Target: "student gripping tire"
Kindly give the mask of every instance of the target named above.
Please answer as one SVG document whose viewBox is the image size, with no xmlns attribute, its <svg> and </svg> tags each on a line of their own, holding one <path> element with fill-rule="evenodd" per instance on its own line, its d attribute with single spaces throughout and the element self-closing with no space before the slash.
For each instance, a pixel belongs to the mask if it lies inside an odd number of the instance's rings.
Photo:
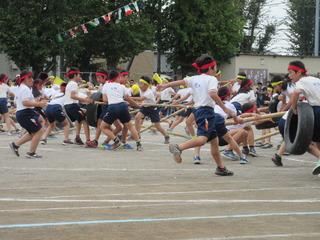
<svg viewBox="0 0 320 240">
<path fill-rule="evenodd" d="M 314 123 L 314 113 L 312 107 L 308 103 L 300 102 L 297 106 L 297 116 L 291 109 L 289 112 L 285 127 L 285 131 L 284 135 L 286 146 L 286 151 L 292 154 L 297 155 L 301 155 L 305 153 L 308 149 L 313 137 Z"/>
</svg>

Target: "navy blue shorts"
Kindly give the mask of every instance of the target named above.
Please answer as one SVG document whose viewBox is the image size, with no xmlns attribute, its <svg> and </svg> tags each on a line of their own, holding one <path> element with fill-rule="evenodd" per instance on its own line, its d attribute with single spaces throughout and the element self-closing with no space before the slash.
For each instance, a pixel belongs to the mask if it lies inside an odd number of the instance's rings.
<svg viewBox="0 0 320 240">
<path fill-rule="evenodd" d="M 225 146 L 229 144 L 223 139 L 224 135 L 228 132 L 228 128 L 227 130 L 225 123 L 225 120 L 221 115 L 217 114 L 215 114 L 215 124 L 217 135 L 219 139 L 219 146 Z"/>
<path fill-rule="evenodd" d="M 145 117 L 149 117 L 152 123 L 156 123 L 160 122 L 160 118 L 159 113 L 157 109 L 153 107 L 142 107 L 140 110 L 140 111 Z"/>
<path fill-rule="evenodd" d="M 282 137 L 284 138 L 284 134 L 286 121 L 286 120 L 282 118 L 278 121 L 278 125 L 279 131 Z"/>
<path fill-rule="evenodd" d="M 40 122 L 39 121 L 39 116 L 40 116 L 37 112 L 32 109 L 25 109 L 16 112 L 16 117 L 17 121 L 21 126 L 23 128 L 27 130 L 30 134 L 38 132 L 42 127 Z"/>
<path fill-rule="evenodd" d="M 237 115 L 241 115 L 242 113 L 242 107 L 240 103 L 236 102 L 232 102 L 231 104 L 233 104 L 237 111 Z"/>
<path fill-rule="evenodd" d="M 214 109 L 211 107 L 201 107 L 199 108 L 194 110 L 194 112 L 196 123 L 198 127 L 197 132 L 197 136 L 203 136 L 208 138 L 208 142 L 217 137 L 217 134 L 215 126 L 215 116 Z"/>
<path fill-rule="evenodd" d="M 312 107 L 314 111 L 314 126 L 313 141 L 319 143 L 320 143 L 320 106 L 314 106 Z"/>
<path fill-rule="evenodd" d="M 178 116 L 185 117 L 183 118 L 188 117 L 191 115 L 192 111 L 191 107 L 190 109 L 189 107 L 188 109 L 183 111 L 178 114 Z"/>
<path fill-rule="evenodd" d="M 7 104 L 8 106 L 7 98 L 0 98 L 0 114 L 3 114 L 8 113 L 8 108 Z"/>
<path fill-rule="evenodd" d="M 99 119 L 103 120 L 103 119 L 106 114 L 108 109 L 108 105 L 103 105 L 102 108 L 101 115 L 100 113 Z"/>
<path fill-rule="evenodd" d="M 45 112 L 47 118 L 50 124 L 56 121 L 59 122 L 63 122 L 66 118 L 65 113 L 63 111 L 62 106 L 58 104 L 53 104 L 55 105 L 48 105 Z"/>
<path fill-rule="evenodd" d="M 121 123 L 125 124 L 129 122 L 130 122 L 131 118 L 128 107 L 127 103 L 123 103 L 125 102 L 121 103 L 108 105 L 108 107 L 105 116 L 103 117 L 103 121 L 110 125 L 112 125 L 113 124 L 115 120 L 119 119 Z"/>
<path fill-rule="evenodd" d="M 76 103 L 72 104 L 69 104 L 64 106 L 65 109 L 67 114 L 71 121 L 71 122 L 75 122 L 76 121 L 81 122 L 86 119 L 85 117 L 85 113 L 81 110 L 79 105 Z"/>
</svg>

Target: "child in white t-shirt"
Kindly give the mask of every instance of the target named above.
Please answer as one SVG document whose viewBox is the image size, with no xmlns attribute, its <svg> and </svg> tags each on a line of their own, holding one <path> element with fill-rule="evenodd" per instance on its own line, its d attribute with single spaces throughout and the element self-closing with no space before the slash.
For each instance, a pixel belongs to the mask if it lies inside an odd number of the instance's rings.
<svg viewBox="0 0 320 240">
<path fill-rule="evenodd" d="M 3 115 L 5 123 L 6 123 L 6 129 L 8 134 L 11 135 L 10 131 L 11 129 L 11 121 L 8 106 L 8 95 L 13 96 L 15 95 L 10 91 L 10 89 L 8 85 L 7 86 L 8 76 L 5 74 L 1 74 L 0 77 L 0 115 Z"/>
</svg>

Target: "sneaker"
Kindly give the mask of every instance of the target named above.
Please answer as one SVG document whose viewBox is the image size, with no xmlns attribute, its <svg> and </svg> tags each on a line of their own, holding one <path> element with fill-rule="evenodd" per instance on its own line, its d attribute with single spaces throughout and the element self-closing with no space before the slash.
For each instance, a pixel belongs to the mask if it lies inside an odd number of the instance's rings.
<svg viewBox="0 0 320 240">
<path fill-rule="evenodd" d="M 199 156 L 195 156 L 193 159 L 193 163 L 196 165 L 202 164 L 201 163 L 201 158 Z"/>
<path fill-rule="evenodd" d="M 9 136 L 13 136 L 13 133 L 9 132 L 7 132 L 8 137 Z"/>
<path fill-rule="evenodd" d="M 141 143 L 137 143 L 137 151 L 142 151 L 143 149 Z"/>
<path fill-rule="evenodd" d="M 242 157 L 240 157 L 240 164 L 242 165 L 250 163 L 249 162 L 246 156 Z"/>
<path fill-rule="evenodd" d="M 217 167 L 215 173 L 216 175 L 221 176 L 232 176 L 235 174 L 231 171 L 230 171 L 225 167 L 223 168 Z"/>
<path fill-rule="evenodd" d="M 127 143 L 123 143 L 123 148 L 126 150 L 130 150 L 134 149 L 131 145 Z"/>
<path fill-rule="evenodd" d="M 122 145 L 120 141 L 118 141 L 114 142 L 111 146 L 111 149 L 114 150 L 115 150 L 119 149 Z"/>
<path fill-rule="evenodd" d="M 33 159 L 38 159 L 42 158 L 42 156 L 35 153 L 28 153 L 30 152 L 26 153 L 26 158 Z"/>
<path fill-rule="evenodd" d="M 264 143 L 260 142 L 257 142 L 255 145 L 255 147 L 260 147 L 264 146 Z"/>
<path fill-rule="evenodd" d="M 317 163 L 316 167 L 314 168 L 312 174 L 315 175 L 319 175 L 320 173 L 320 159 Z"/>
<path fill-rule="evenodd" d="M 178 145 L 176 144 L 170 144 L 169 146 L 169 150 L 171 154 L 172 152 L 175 162 L 177 163 L 181 163 L 182 161 L 181 155 L 182 151 L 180 150 Z"/>
<path fill-rule="evenodd" d="M 264 149 L 268 149 L 273 147 L 274 146 L 270 143 L 268 143 L 264 145 L 260 148 Z"/>
<path fill-rule="evenodd" d="M 275 154 L 273 158 L 272 156 L 272 159 L 271 159 L 276 166 L 281 167 L 283 166 L 282 160 L 281 156 L 280 156 L 277 154 Z"/>
<path fill-rule="evenodd" d="M 19 154 L 19 150 L 18 152 L 19 147 L 14 144 L 14 142 L 10 143 L 9 145 L 14 154 L 19 157 L 20 155 Z"/>
<path fill-rule="evenodd" d="M 250 148 L 248 156 L 249 155 L 253 157 L 257 157 L 258 155 L 255 149 L 254 148 Z"/>
<path fill-rule="evenodd" d="M 249 155 L 250 150 L 249 149 L 248 147 L 244 147 L 242 150 L 242 153 L 245 155 Z"/>
<path fill-rule="evenodd" d="M 62 143 L 63 145 L 74 144 L 70 139 L 66 139 L 68 140 L 64 140 Z"/>
<path fill-rule="evenodd" d="M 47 144 L 47 140 L 46 139 L 42 139 L 41 142 L 42 145 L 46 145 Z"/>
<path fill-rule="evenodd" d="M 84 145 L 83 141 L 82 140 L 79 136 L 77 136 L 74 141 L 75 144 L 78 145 Z"/>
<path fill-rule="evenodd" d="M 98 142 L 95 140 L 91 141 L 86 141 L 86 148 L 97 148 L 98 146 Z"/>
<path fill-rule="evenodd" d="M 170 142 L 170 136 L 165 136 L 165 139 L 164 144 L 169 144 Z"/>
<path fill-rule="evenodd" d="M 224 150 L 222 154 L 223 154 L 223 156 L 227 158 L 232 160 L 233 161 L 238 161 L 239 159 L 234 153 L 232 150 Z"/>
</svg>

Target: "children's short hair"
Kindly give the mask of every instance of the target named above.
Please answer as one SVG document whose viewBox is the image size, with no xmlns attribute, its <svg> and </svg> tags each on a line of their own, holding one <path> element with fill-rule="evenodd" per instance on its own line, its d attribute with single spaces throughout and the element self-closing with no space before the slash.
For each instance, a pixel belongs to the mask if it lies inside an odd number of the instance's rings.
<svg viewBox="0 0 320 240">
<path fill-rule="evenodd" d="M 76 75 L 80 74 L 80 72 L 79 68 L 75 67 L 71 67 L 67 73 L 66 75 L 69 79 L 73 79 Z"/>
<path fill-rule="evenodd" d="M 151 85 L 152 81 L 150 77 L 146 76 L 142 76 L 141 79 L 147 82 L 148 82 L 149 85 Z"/>
<path fill-rule="evenodd" d="M 201 68 L 203 66 L 211 63 L 216 60 L 210 55 L 208 54 L 205 54 L 201 55 L 201 56 L 197 58 L 195 62 L 197 66 Z M 208 69 L 200 69 L 201 73 L 206 73 L 210 70 Z"/>
<path fill-rule="evenodd" d="M 294 72 L 299 72 L 297 71 L 302 70 L 301 72 L 304 74 L 307 72 L 306 68 L 303 62 L 299 61 L 293 61 L 289 63 L 289 68 L 288 68 L 289 70 L 291 66 L 292 68 L 292 66 L 297 68 L 298 70 L 293 69 Z"/>
<path fill-rule="evenodd" d="M 119 75 L 119 72 L 116 70 L 113 70 L 109 71 L 109 79 L 110 81 L 114 81 Z"/>
<path fill-rule="evenodd" d="M 256 104 L 254 103 L 245 103 L 244 105 L 243 103 L 242 109 L 242 113 L 252 113 L 256 111 Z"/>
<path fill-rule="evenodd" d="M 227 87 L 221 87 L 218 91 L 218 95 L 222 101 L 223 100 L 224 100 L 231 95 L 230 89 Z"/>
<path fill-rule="evenodd" d="M 0 82 L 3 82 L 8 79 L 8 76 L 5 74 L 1 74 L 0 77 Z"/>
<path fill-rule="evenodd" d="M 44 80 L 48 79 L 49 75 L 45 72 L 40 72 L 38 75 L 37 79 L 39 79 L 43 81 L 46 81 Z"/>
<path fill-rule="evenodd" d="M 246 93 L 250 91 L 251 90 L 251 86 L 254 84 L 253 80 L 246 78 L 242 80 L 241 85 L 239 92 L 240 93 Z"/>
</svg>

